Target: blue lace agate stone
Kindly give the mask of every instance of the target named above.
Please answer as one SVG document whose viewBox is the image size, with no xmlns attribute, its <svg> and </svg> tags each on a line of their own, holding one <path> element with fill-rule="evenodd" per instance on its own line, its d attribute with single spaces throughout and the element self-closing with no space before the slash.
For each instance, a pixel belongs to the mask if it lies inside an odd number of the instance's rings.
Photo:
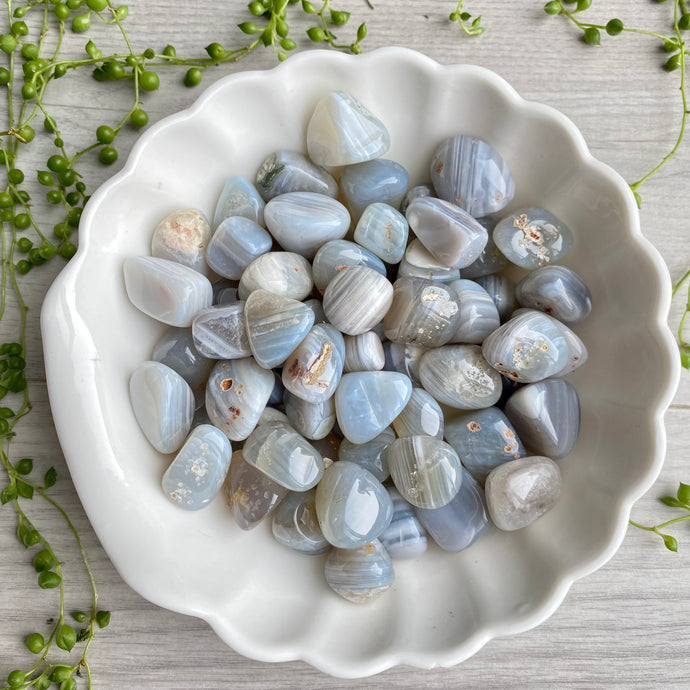
<svg viewBox="0 0 690 690">
<path fill-rule="evenodd" d="M 388 204 L 377 202 L 366 207 L 357 224 L 354 233 L 354 240 L 366 248 L 387 263 L 395 264 L 399 262 L 403 256 L 407 244 L 408 234 L 408 224 L 405 216 Z"/>
<path fill-rule="evenodd" d="M 232 280 L 239 280 L 245 268 L 257 257 L 271 250 L 273 239 L 265 229 L 253 221 L 242 216 L 232 216 L 222 221 L 211 238 L 206 251 L 206 263 L 219 275 Z"/>
<path fill-rule="evenodd" d="M 350 212 L 355 220 L 359 219 L 366 207 L 373 203 L 380 202 L 398 208 L 408 188 L 408 174 L 403 166 L 392 160 L 379 158 L 347 167 L 342 172 L 340 180 L 340 186 Z"/>
<path fill-rule="evenodd" d="M 325 538 L 319 526 L 316 511 L 316 489 L 311 489 L 305 492 L 289 492 L 281 502 L 273 514 L 272 531 L 274 538 L 283 545 L 307 555 L 318 555 L 324 553 L 330 549 L 331 545 Z"/>
<path fill-rule="evenodd" d="M 334 198 L 338 197 L 338 186 L 334 178 L 323 167 L 315 165 L 305 156 L 301 152 L 286 150 L 279 150 L 269 155 L 260 165 L 256 178 L 256 185 L 264 200 L 268 201 L 274 197 L 285 193 L 297 191 L 305 191 L 323 194 Z"/>
<path fill-rule="evenodd" d="M 379 537 L 379 541 L 385 547 L 392 559 L 397 560 L 404 560 L 417 558 L 423 554 L 427 548 L 426 532 L 415 515 L 411 504 L 406 501 L 393 486 L 388 488 L 393 503 L 394 513 L 390 524 Z"/>
<path fill-rule="evenodd" d="M 382 261 L 375 255 L 367 249 L 353 242 L 346 240 L 332 240 L 320 247 L 315 256 L 312 265 L 314 283 L 318 290 L 323 293 L 331 279 L 347 267 L 364 266 L 373 269 L 382 275 L 386 276 L 386 269 Z"/>
<path fill-rule="evenodd" d="M 231 216 L 243 216 L 260 225 L 264 225 L 264 213 L 265 203 L 255 186 L 246 178 L 239 176 L 231 176 L 226 182 L 217 202 L 212 225 L 215 230 L 225 219 Z"/>
</svg>

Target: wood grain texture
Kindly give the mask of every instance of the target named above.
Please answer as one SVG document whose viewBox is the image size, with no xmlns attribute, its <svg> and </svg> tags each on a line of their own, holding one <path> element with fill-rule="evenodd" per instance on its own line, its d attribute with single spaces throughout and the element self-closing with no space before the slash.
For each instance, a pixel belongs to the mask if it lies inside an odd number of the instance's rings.
<svg viewBox="0 0 690 690">
<path fill-rule="evenodd" d="M 112 626 L 98 635 L 90 653 L 95 688 L 155 690 L 293 688 L 638 688 L 688 688 L 686 659 L 690 650 L 690 534 L 686 525 L 677 528 L 681 551 L 672 555 L 651 535 L 631 528 L 616 556 L 600 570 L 575 584 L 558 611 L 540 627 L 515 637 L 494 640 L 459 667 L 426 671 L 397 667 L 368 680 L 344 681 L 327 676 L 301 662 L 268 664 L 242 658 L 222 643 L 204 622 L 155 607 L 137 595 L 122 581 L 90 528 L 68 474 L 52 424 L 46 396 L 38 318 L 41 300 L 57 269 L 57 263 L 33 274 L 24 286 L 29 309 L 28 371 L 34 407 L 14 443 L 15 457 L 32 456 L 39 467 L 56 466 L 61 477 L 54 491 L 79 528 L 99 586 L 101 606 L 113 610 Z M 582 132 L 593 154 L 631 181 L 643 175 L 672 147 L 680 121 L 681 107 L 677 75 L 668 75 L 660 68 L 666 58 L 650 38 L 627 35 L 603 39 L 601 48 L 586 47 L 569 24 L 543 14 L 542 1 L 514 2 L 467 0 L 467 10 L 482 14 L 487 31 L 481 38 L 469 38 L 445 19 L 456 3 L 433 0 L 374 0 L 374 10 L 363 0 L 341 0 L 337 6 L 351 11 L 353 25 L 366 20 L 369 31 L 365 49 L 397 44 L 416 49 L 445 64 L 471 62 L 493 69 L 510 82 L 523 97 L 551 105 L 569 116 Z M 131 0 L 128 29 L 137 49 L 174 43 L 179 54 L 201 54 L 205 45 L 216 39 L 230 48 L 246 40 L 234 25 L 248 18 L 242 4 L 216 0 L 188 4 L 173 0 Z M 21 642 L 26 633 L 48 629 L 44 620 L 55 612 L 56 593 L 36 589 L 29 553 L 17 545 L 13 512 L 0 510 L 0 678 L 30 659 Z M 663 171 L 643 187 L 642 229 L 667 262 L 672 279 L 678 279 L 690 264 L 689 230 L 690 142 Z M 84 76 L 69 76 L 52 87 L 45 104 L 62 118 L 67 142 L 81 141 L 99 125 L 118 121 L 126 95 L 122 85 L 96 85 Z M 686 371 L 667 419 L 668 443 L 667 461 L 655 486 L 633 509 L 635 519 L 654 523 L 668 514 L 656 497 L 674 492 L 679 480 L 690 480 L 687 453 L 690 437 L 690 384 Z M 594 22 L 618 16 L 628 25 L 665 30 L 671 4 L 634 0 L 614 0 L 594 4 L 588 15 Z M 201 92 L 180 87 L 181 70 L 164 73 L 160 92 L 146 95 L 145 106 L 153 122 L 191 104 Z M 36 522 L 53 538 L 71 573 L 78 571 L 78 552 L 54 514 L 37 502 Z M 235 65 L 208 71 L 204 84 L 238 70 L 271 68 L 276 58 L 266 49 Z M 120 161 L 109 169 L 90 161 L 83 165 L 93 183 L 103 182 L 121 166 L 138 133 L 129 130 L 120 141 Z M 113 31 L 98 27 L 95 41 L 104 52 L 123 48 Z M 78 579 L 69 585 L 67 610 L 87 605 L 78 595 L 87 583 Z M 78 56 L 86 39 L 69 35 L 68 50 Z M 2 320 L 3 338 L 14 332 L 16 312 Z M 36 152 L 27 159 L 25 171 L 42 165 Z M 669 317 L 675 325 L 683 305 L 679 299 Z M 292 30 L 307 26 L 300 18 Z"/>
</svg>

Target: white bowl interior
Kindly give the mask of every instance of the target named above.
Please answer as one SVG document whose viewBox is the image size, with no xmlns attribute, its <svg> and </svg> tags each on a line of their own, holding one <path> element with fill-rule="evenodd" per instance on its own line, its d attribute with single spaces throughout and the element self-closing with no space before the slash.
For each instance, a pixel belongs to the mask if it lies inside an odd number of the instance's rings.
<svg viewBox="0 0 690 690">
<path fill-rule="evenodd" d="M 649 486 L 659 470 L 665 446 L 661 418 L 679 376 L 672 340 L 663 321 L 670 300 L 669 282 L 659 256 L 640 234 L 632 195 L 620 177 L 590 156 L 579 133 L 565 117 L 550 108 L 523 100 L 495 74 L 472 66 L 442 66 L 409 50 L 386 49 L 356 58 L 318 51 L 294 57 L 273 71 L 241 73 L 216 83 L 192 108 L 159 123 L 140 139 L 124 170 L 94 194 L 82 219 L 79 252 L 52 287 L 41 313 L 49 388 L 56 426 L 76 486 L 94 528 L 119 572 L 136 591 L 161 606 L 205 618 L 225 641 L 244 655 L 271 661 L 301 658 L 329 673 L 344 676 L 368 675 L 399 663 L 424 667 L 455 664 L 470 655 L 491 637 L 525 630 L 546 618 L 557 607 L 573 580 L 601 566 L 615 551 L 625 531 L 630 506 Z M 148 255 L 152 230 L 160 219 L 177 208 L 197 207 L 210 216 L 226 177 L 240 173 L 252 180 L 263 157 L 280 147 L 304 150 L 307 121 L 318 98 L 334 88 L 350 92 L 386 123 L 392 135 L 388 157 L 406 166 L 414 183 L 427 182 L 431 152 L 442 138 L 462 132 L 490 142 L 507 160 L 516 180 L 516 197 L 509 208 L 540 204 L 560 217 L 576 232 L 576 245 L 564 263 L 580 272 L 593 294 L 594 311 L 576 330 L 591 352 L 588 363 L 570 376 L 582 402 L 582 434 L 572 454 L 559 463 L 565 480 L 559 505 L 535 524 L 512 534 L 492 530 L 466 551 L 452 555 L 432 546 L 417 562 L 396 562 L 396 583 L 386 595 L 363 607 L 336 597 L 322 580 L 323 557 L 310 558 L 288 551 L 273 541 L 268 523 L 247 534 L 236 527 L 221 497 L 199 513 L 186 513 L 169 503 L 160 489 L 161 476 L 171 458 L 155 452 L 140 432 L 130 406 L 127 381 L 136 366 L 151 356 L 152 346 L 165 328 L 134 309 L 125 293 L 121 266 L 127 256 Z"/>
</svg>

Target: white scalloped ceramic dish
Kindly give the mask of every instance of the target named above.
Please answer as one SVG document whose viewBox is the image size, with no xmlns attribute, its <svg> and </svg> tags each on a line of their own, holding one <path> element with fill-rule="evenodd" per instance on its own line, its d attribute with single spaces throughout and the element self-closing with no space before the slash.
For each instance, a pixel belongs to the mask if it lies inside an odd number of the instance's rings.
<svg viewBox="0 0 690 690">
<path fill-rule="evenodd" d="M 48 292 L 42 313 L 47 376 L 55 424 L 76 487 L 96 533 L 123 578 L 144 597 L 161 606 L 206 619 L 221 638 L 243 655 L 266 661 L 301 659 L 330 674 L 346 677 L 370 675 L 400 663 L 425 668 L 457 664 L 492 638 L 524 631 L 544 621 L 558 607 L 574 580 L 594 571 L 613 556 L 624 536 L 631 504 L 649 488 L 661 467 L 666 446 L 662 418 L 678 379 L 677 354 L 665 321 L 670 299 L 670 282 L 660 256 L 641 234 L 633 197 L 621 177 L 590 155 L 580 133 L 566 117 L 549 107 L 523 100 L 498 75 L 474 66 L 444 66 L 409 50 L 391 48 L 356 57 L 318 51 L 297 55 L 271 71 L 240 73 L 217 82 L 189 109 L 164 120 L 140 138 L 123 170 L 94 194 L 82 218 L 79 251 Z M 579 391 L 583 410 L 581 438 L 572 454 L 561 462 L 565 488 L 558 506 L 532 526 L 514 533 L 489 532 L 467 551 L 451 555 L 433 547 L 418 561 L 397 563 L 394 588 L 370 605 L 356 606 L 334 595 L 322 579 L 323 560 L 294 554 L 273 542 L 267 523 L 247 534 L 236 528 L 221 497 L 197 514 L 178 510 L 162 495 L 160 479 L 169 459 L 156 453 L 141 434 L 130 408 L 127 380 L 137 364 L 148 357 L 163 328 L 130 305 L 122 281 L 124 257 L 148 254 L 152 230 L 160 219 L 175 208 L 197 207 L 211 214 L 224 180 L 232 173 L 252 178 L 262 158 L 277 148 L 304 149 L 307 119 L 317 99 L 333 88 L 351 92 L 387 124 L 393 143 L 387 156 L 407 166 L 413 181 L 425 182 L 432 148 L 444 137 L 461 132 L 485 139 L 503 155 L 515 176 L 517 193 L 511 207 L 543 204 L 577 232 L 576 246 L 565 262 L 581 274 L 593 293 L 595 311 L 577 330 L 591 351 L 588 364 L 570 376 Z"/>
</svg>

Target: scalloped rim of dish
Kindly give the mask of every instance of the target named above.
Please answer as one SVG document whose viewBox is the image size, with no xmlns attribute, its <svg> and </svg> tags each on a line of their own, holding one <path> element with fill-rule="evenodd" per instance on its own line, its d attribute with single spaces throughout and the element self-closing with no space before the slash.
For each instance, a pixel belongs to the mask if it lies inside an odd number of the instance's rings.
<svg viewBox="0 0 690 690">
<path fill-rule="evenodd" d="M 665 379 L 659 386 L 653 415 L 654 431 L 654 452 L 645 475 L 639 478 L 635 488 L 622 498 L 617 505 L 617 520 L 607 548 L 560 578 L 529 615 L 516 617 L 511 623 L 482 630 L 463 642 L 434 652 L 391 654 L 362 660 L 358 665 L 313 654 L 309 649 L 262 647 L 247 641 L 239 631 L 230 627 L 212 611 L 201 611 L 185 602 L 162 600 L 151 583 L 125 578 L 132 588 L 146 598 L 163 607 L 204 618 L 227 643 L 244 656 L 266 661 L 284 661 L 300 659 L 327 673 L 342 677 L 360 677 L 377 673 L 398 664 L 427 668 L 457 664 L 475 653 L 492 638 L 525 631 L 541 623 L 557 609 L 574 581 L 596 570 L 608 561 L 618 549 L 624 537 L 632 504 L 650 488 L 662 467 L 666 446 L 663 416 L 674 395 L 680 372 L 676 346 L 666 322 L 671 300 L 671 285 L 666 267 L 659 253 L 641 233 L 638 214 L 633 196 L 624 180 L 612 169 L 592 156 L 580 132 L 566 116 L 551 107 L 524 99 L 502 78 L 485 68 L 469 65 L 442 65 L 427 57 L 406 48 L 383 48 L 356 57 L 320 50 L 300 53 L 269 71 L 247 71 L 224 77 L 208 88 L 192 106 L 153 125 L 135 144 L 124 168 L 94 193 L 83 215 L 80 231 L 80 245 L 77 254 L 54 282 L 46 296 L 42 309 L 41 318 L 50 401 L 61 444 L 76 488 L 83 502 L 92 525 L 108 553 L 109 545 L 102 537 L 102 527 L 108 518 L 92 508 L 86 497 L 89 487 L 83 471 L 88 452 L 80 446 L 76 425 L 63 401 L 63 390 L 73 378 L 60 361 L 70 347 L 54 316 L 61 295 L 70 290 L 83 263 L 87 261 L 92 225 L 101 199 L 106 197 L 113 185 L 119 184 L 133 172 L 147 149 L 147 143 L 158 134 L 201 111 L 216 92 L 242 80 L 277 78 L 290 72 L 313 69 L 326 72 L 332 64 L 342 65 L 351 60 L 370 65 L 371 70 L 380 57 L 412 62 L 429 72 L 451 75 L 474 74 L 489 82 L 516 106 L 526 107 L 546 118 L 556 121 L 575 148 L 580 162 L 610 180 L 618 187 L 628 189 L 625 211 L 630 218 L 630 240 L 638 245 L 651 265 L 657 278 L 655 318 L 652 324 L 658 342 L 667 355 Z"/>
</svg>

